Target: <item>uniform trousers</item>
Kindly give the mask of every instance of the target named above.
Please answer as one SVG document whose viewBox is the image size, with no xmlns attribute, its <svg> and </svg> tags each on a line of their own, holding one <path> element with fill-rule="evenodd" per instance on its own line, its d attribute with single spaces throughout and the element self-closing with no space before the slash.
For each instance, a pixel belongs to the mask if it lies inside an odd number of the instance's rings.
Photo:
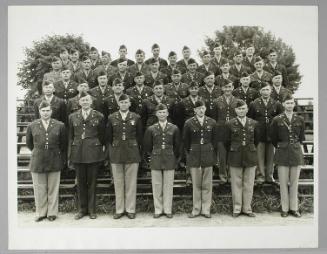
<svg viewBox="0 0 327 254">
<path fill-rule="evenodd" d="M 60 177 L 61 171 L 57 171 L 55 172 L 49 172 L 41 173 L 31 172 L 33 184 L 34 195 L 35 199 L 36 213 L 38 217 L 51 216 L 57 216 L 58 214 L 59 187 L 60 181 Z"/>
<path fill-rule="evenodd" d="M 193 189 L 193 208 L 192 213 L 193 215 L 206 214 L 210 214 L 210 210 L 212 198 L 212 167 L 190 167 L 190 171 L 192 179 Z"/>
<path fill-rule="evenodd" d="M 175 170 L 151 170 L 152 180 L 153 199 L 154 201 L 155 214 L 160 214 L 164 213 L 167 214 L 171 214 L 172 212 L 173 189 L 174 179 L 174 174 Z"/>
<path fill-rule="evenodd" d="M 115 199 L 116 213 L 118 214 L 126 212 L 131 213 L 135 213 L 136 201 L 137 176 L 139 163 L 117 164 L 111 164 L 114 183 L 115 195 Z"/>
<path fill-rule="evenodd" d="M 251 167 L 234 167 L 230 166 L 231 182 L 232 191 L 233 207 L 233 213 L 241 213 L 239 212 L 248 213 L 252 212 L 251 204 L 253 195 L 253 191 L 255 176 L 255 172 L 256 168 L 255 166 Z"/>
<path fill-rule="evenodd" d="M 227 152 L 225 146 L 223 142 L 218 142 L 218 150 L 219 168 L 219 179 L 225 182 L 227 181 L 228 177 L 227 164 L 226 166 L 227 156 Z"/>
<path fill-rule="evenodd" d="M 273 173 L 274 169 L 273 165 L 274 153 L 274 146 L 270 143 L 259 142 L 257 146 L 258 165 L 257 178 L 258 181 L 266 181 L 271 182 L 274 180 L 273 177 Z"/>
<path fill-rule="evenodd" d="M 96 205 L 96 189 L 97 175 L 100 164 L 98 161 L 94 163 L 74 163 L 74 167 L 76 170 L 77 189 L 78 197 L 78 209 L 80 213 L 88 214 L 94 214 Z"/>
<path fill-rule="evenodd" d="M 290 210 L 297 211 L 298 209 L 298 182 L 300 174 L 301 167 L 299 166 L 278 166 L 278 176 L 280 184 L 280 190 L 281 202 L 282 210 L 283 212 L 287 212 Z"/>
</svg>

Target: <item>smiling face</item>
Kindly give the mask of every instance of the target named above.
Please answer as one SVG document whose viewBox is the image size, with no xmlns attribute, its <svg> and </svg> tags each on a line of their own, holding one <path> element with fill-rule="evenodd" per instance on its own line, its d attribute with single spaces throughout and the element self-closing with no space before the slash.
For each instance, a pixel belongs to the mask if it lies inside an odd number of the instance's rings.
<svg viewBox="0 0 327 254">
<path fill-rule="evenodd" d="M 125 59 L 127 54 L 127 49 L 126 48 L 123 48 L 119 49 L 119 54 L 120 58 Z"/>
<path fill-rule="evenodd" d="M 162 84 L 158 85 L 156 85 L 153 89 L 153 94 L 154 92 L 155 96 L 160 97 L 162 96 L 164 92 L 164 88 Z"/>
<path fill-rule="evenodd" d="M 154 48 L 152 51 L 153 56 L 154 58 L 158 58 L 160 54 L 160 48 Z"/>
<path fill-rule="evenodd" d="M 217 46 L 219 47 L 216 47 L 213 49 L 214 53 L 216 56 L 220 56 L 222 52 L 222 46 Z"/>
<path fill-rule="evenodd" d="M 102 75 L 104 76 L 98 76 L 98 78 L 97 78 L 99 86 L 104 87 L 107 85 L 108 79 L 106 75 Z"/>
<path fill-rule="evenodd" d="M 145 54 L 143 53 L 139 53 L 141 54 L 136 54 L 135 57 L 136 61 L 138 64 L 142 64 L 143 63 L 145 58 Z"/>
<path fill-rule="evenodd" d="M 43 86 L 42 91 L 43 89 L 43 94 L 47 96 L 49 96 L 53 95 L 53 94 L 55 90 L 54 86 L 51 82 L 50 84 L 46 85 Z"/>
<path fill-rule="evenodd" d="M 254 63 L 254 68 L 255 66 L 256 71 L 262 71 L 264 66 L 264 64 L 263 60 L 259 61 Z"/>
<path fill-rule="evenodd" d="M 193 64 L 189 64 L 187 67 L 190 72 L 193 73 L 195 72 L 197 68 L 197 64 L 195 63 L 191 63 Z"/>
<path fill-rule="evenodd" d="M 255 48 L 253 47 L 248 47 L 246 50 L 246 55 L 249 56 L 253 56 L 255 52 Z"/>
<path fill-rule="evenodd" d="M 230 64 L 228 63 L 225 64 L 220 67 L 220 68 L 222 72 L 226 74 L 229 73 L 230 68 Z"/>
<path fill-rule="evenodd" d="M 118 63 L 118 66 L 117 64 L 119 72 L 123 72 L 122 73 L 126 72 L 127 68 L 127 61 L 123 61 L 125 62 Z"/>
<path fill-rule="evenodd" d="M 162 122 L 166 121 L 169 114 L 167 109 L 163 109 L 165 110 L 158 110 L 156 111 L 156 115 L 159 121 Z"/>
<path fill-rule="evenodd" d="M 98 59 L 99 55 L 97 51 L 91 51 L 89 55 L 90 57 L 93 61 Z"/>
<path fill-rule="evenodd" d="M 178 74 L 174 74 L 171 76 L 173 83 L 177 84 L 180 83 L 182 75 L 179 73 Z"/>
<path fill-rule="evenodd" d="M 224 85 L 226 86 L 222 86 L 222 90 L 224 95 L 228 96 L 231 95 L 234 88 L 233 83 L 229 83 L 229 84 Z"/>
<path fill-rule="evenodd" d="M 52 112 L 51 108 L 49 105 L 48 107 L 44 107 L 40 109 L 39 110 L 40 117 L 41 119 L 46 121 L 50 119 Z"/>
<path fill-rule="evenodd" d="M 68 60 L 69 56 L 69 54 L 67 50 L 64 51 L 60 53 L 60 58 L 65 61 Z"/>
<path fill-rule="evenodd" d="M 191 96 L 196 97 L 197 96 L 199 91 L 199 87 L 197 86 L 193 86 L 189 88 L 189 92 Z"/>
<path fill-rule="evenodd" d="M 283 81 L 282 75 L 277 75 L 272 78 L 272 83 L 273 85 L 278 87 L 282 85 L 282 81 Z"/>
<path fill-rule="evenodd" d="M 79 103 L 83 110 L 87 110 L 91 108 L 92 103 L 92 99 L 90 95 L 86 95 L 88 96 L 81 97 L 79 100 Z"/>
<path fill-rule="evenodd" d="M 75 63 L 76 62 L 79 60 L 79 53 L 80 52 L 76 51 L 70 55 L 71 61 Z"/>
<path fill-rule="evenodd" d="M 108 54 L 106 54 L 102 56 L 101 59 L 101 60 L 104 65 L 106 65 L 111 63 L 111 56 Z"/>
<path fill-rule="evenodd" d="M 170 65 L 175 65 L 177 61 L 177 55 L 173 55 L 168 57 L 168 62 L 169 60 Z"/>
<path fill-rule="evenodd" d="M 246 104 L 240 107 L 235 108 L 236 115 L 241 118 L 245 117 L 248 111 L 248 108 Z"/>
<path fill-rule="evenodd" d="M 113 89 L 114 94 L 120 94 L 124 91 L 124 87 L 123 83 L 116 83 L 118 84 L 114 84 L 112 87 L 112 91 Z"/>
<path fill-rule="evenodd" d="M 264 86 L 266 87 L 262 87 L 260 90 L 260 93 L 263 98 L 268 98 L 270 96 L 271 92 L 271 87 L 269 86 Z"/>
<path fill-rule="evenodd" d="M 78 85 L 77 90 L 80 92 L 78 93 L 86 92 L 86 94 L 89 90 L 89 86 L 88 83 L 82 83 Z"/>
</svg>

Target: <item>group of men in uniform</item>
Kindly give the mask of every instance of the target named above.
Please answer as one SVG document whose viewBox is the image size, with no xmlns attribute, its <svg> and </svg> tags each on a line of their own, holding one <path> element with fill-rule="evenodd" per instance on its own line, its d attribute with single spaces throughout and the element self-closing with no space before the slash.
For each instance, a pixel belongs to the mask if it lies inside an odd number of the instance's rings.
<svg viewBox="0 0 327 254">
<path fill-rule="evenodd" d="M 32 151 L 31 167 L 36 201 L 37 221 L 47 218 L 54 221 L 57 215 L 59 179 L 57 173 L 54 181 L 49 179 L 50 172 L 69 167 L 76 170 L 78 201 L 78 212 L 74 219 L 80 219 L 86 215 L 92 219 L 96 219 L 96 182 L 98 170 L 104 162 L 109 162 L 114 182 L 116 201 L 116 211 L 113 218 L 118 219 L 125 215 L 131 219 L 135 218 L 137 170 L 147 162 L 151 171 L 154 206 L 154 219 L 164 215 L 172 219 L 172 206 L 174 170 L 185 165 L 192 178 L 193 190 L 193 207 L 190 218 L 202 215 L 207 218 L 211 218 L 212 181 L 213 167 L 217 169 L 221 183 L 232 182 L 233 216 L 237 217 L 242 213 L 251 217 L 255 216 L 251 208 L 254 180 L 256 176 L 258 183 L 268 182 L 274 183 L 273 172 L 274 160 L 278 167 L 278 173 L 281 186 L 282 216 L 290 214 L 299 217 L 297 198 L 297 181 L 303 160 L 300 142 L 304 141 L 304 122 L 301 117 L 293 115 L 294 103 L 291 91 L 286 88 L 288 81 L 286 68 L 277 62 L 277 53 L 275 49 L 270 50 L 267 63 L 255 53 L 253 45 L 247 46 L 245 57 L 241 51 L 235 51 L 232 62 L 222 56 L 222 45 L 215 43 L 212 56 L 207 50 L 201 53 L 203 64 L 199 66 L 191 56 L 191 50 L 186 46 L 182 49 L 183 59 L 178 62 L 176 52 L 169 52 L 168 61 L 160 57 L 160 47 L 155 43 L 152 47 L 153 56 L 146 61 L 144 51 L 139 49 L 135 54 L 135 62 L 127 58 L 127 48 L 123 44 L 119 49 L 119 58 L 112 62 L 110 53 L 102 51 L 101 58 L 96 48 L 92 47 L 89 54 L 80 60 L 79 51 L 62 49 L 59 56 L 52 59 L 52 71 L 44 75 L 41 97 L 35 101 L 35 114 L 37 119 L 27 128 L 27 145 Z M 51 160 L 61 160 L 61 164 L 47 165 L 47 156 L 52 156 Z M 290 177 L 290 195 L 286 188 Z"/>
</svg>

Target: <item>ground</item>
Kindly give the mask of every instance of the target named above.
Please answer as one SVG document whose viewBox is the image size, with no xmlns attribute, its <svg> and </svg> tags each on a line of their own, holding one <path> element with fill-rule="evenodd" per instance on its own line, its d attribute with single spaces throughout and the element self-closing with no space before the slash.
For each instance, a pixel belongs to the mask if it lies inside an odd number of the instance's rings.
<svg viewBox="0 0 327 254">
<path fill-rule="evenodd" d="M 52 222 L 44 220 L 38 223 L 34 222 L 35 213 L 31 212 L 18 212 L 18 225 L 22 227 L 100 227 L 104 228 L 109 227 L 178 227 L 200 227 L 223 226 L 281 226 L 285 225 L 290 226 L 299 226 L 312 225 L 315 216 L 311 213 L 306 213 L 300 218 L 295 218 L 290 216 L 286 218 L 282 218 L 278 212 L 266 213 L 257 213 L 255 218 L 250 218 L 243 215 L 237 218 L 234 218 L 229 215 L 213 214 L 211 219 L 207 219 L 203 217 L 199 217 L 191 219 L 185 214 L 175 214 L 173 218 L 169 219 L 165 217 L 161 217 L 158 219 L 154 219 L 150 213 L 138 213 L 136 219 L 132 220 L 128 219 L 126 216 L 118 220 L 114 220 L 111 214 L 99 214 L 97 219 L 93 220 L 89 219 L 89 217 L 85 217 L 78 221 L 74 220 L 74 213 L 59 213 L 58 219 Z"/>
</svg>

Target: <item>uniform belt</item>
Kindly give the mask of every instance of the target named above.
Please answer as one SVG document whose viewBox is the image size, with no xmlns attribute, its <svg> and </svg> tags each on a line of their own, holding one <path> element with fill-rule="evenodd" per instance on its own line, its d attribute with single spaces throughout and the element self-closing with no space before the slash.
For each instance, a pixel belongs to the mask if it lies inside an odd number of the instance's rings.
<svg viewBox="0 0 327 254">
<path fill-rule="evenodd" d="M 197 143 L 191 143 L 191 145 L 202 145 L 211 144 L 211 142 L 204 142 L 206 141 L 202 142 L 200 141 Z"/>
<path fill-rule="evenodd" d="M 45 150 L 50 149 L 59 149 L 59 146 L 57 145 L 49 145 L 45 144 L 43 145 L 34 145 L 34 148 L 43 149 L 47 149 Z"/>
<path fill-rule="evenodd" d="M 129 139 L 127 138 L 124 139 L 121 137 L 118 139 L 116 136 L 113 140 L 113 142 L 128 141 L 135 141 L 136 143 L 136 139 L 134 138 L 130 139 L 132 138 Z"/>
<path fill-rule="evenodd" d="M 152 148 L 155 150 L 166 149 L 172 149 L 173 147 L 173 145 L 169 145 L 163 144 L 161 145 L 156 145 Z"/>
</svg>

